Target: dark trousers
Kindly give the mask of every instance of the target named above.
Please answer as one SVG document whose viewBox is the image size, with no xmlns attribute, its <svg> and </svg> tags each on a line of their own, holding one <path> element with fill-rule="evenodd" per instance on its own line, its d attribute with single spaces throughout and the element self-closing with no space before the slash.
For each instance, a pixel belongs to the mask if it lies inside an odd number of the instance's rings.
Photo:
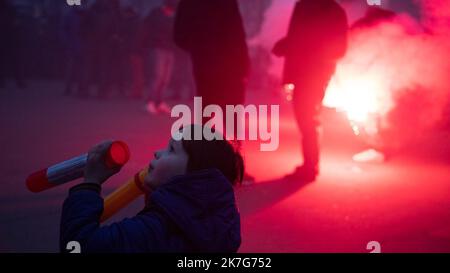
<svg viewBox="0 0 450 273">
<path fill-rule="evenodd" d="M 160 48 L 155 48 L 152 56 L 154 57 L 153 81 L 149 96 L 147 98 L 147 102 L 153 101 L 156 105 L 160 104 L 163 100 L 163 93 L 166 92 L 171 80 L 173 71 L 174 63 L 174 54 L 173 50 Z"/>
<path fill-rule="evenodd" d="M 306 73 L 295 82 L 295 87 L 293 97 L 293 104 L 296 121 L 302 136 L 303 165 L 308 168 L 318 169 L 319 161 L 319 139 L 318 128 L 320 124 L 319 116 L 326 88 L 334 72 L 335 66 L 320 67 L 322 69 L 310 69 L 315 73 Z"/>
<path fill-rule="evenodd" d="M 24 60 L 25 50 L 21 46 L 17 45 L 10 46 L 5 46 L 0 49 L 0 85 L 5 85 L 8 77 L 12 77 L 18 87 L 22 88 L 26 87 L 25 70 L 25 64 Z"/>
<path fill-rule="evenodd" d="M 226 105 L 236 105 L 245 103 L 245 96 L 246 82 L 244 77 L 234 75 L 230 75 L 228 71 L 224 71 L 209 73 L 203 71 L 195 73 L 195 65 L 194 67 L 194 75 L 197 91 L 196 96 L 201 96 L 203 107 L 208 105 L 215 104 L 221 107 L 223 114 L 223 134 L 226 135 Z M 237 122 L 234 123 L 234 139 L 237 139 Z M 203 118 L 203 124 L 207 122 L 211 118 Z"/>
<path fill-rule="evenodd" d="M 194 75 L 197 91 L 197 96 L 201 96 L 204 106 L 212 104 L 216 104 L 220 106 L 225 110 L 225 105 L 232 105 L 243 104 L 245 101 L 245 91 L 246 85 L 244 77 L 236 77 L 228 75 L 226 71 L 222 73 L 194 73 Z"/>
<path fill-rule="evenodd" d="M 104 50 L 102 62 L 102 72 L 100 80 L 99 87 L 98 95 L 101 97 L 106 97 L 109 95 L 112 88 L 116 87 L 118 91 L 121 95 L 125 95 L 125 74 L 123 70 L 125 63 L 124 53 L 118 45 L 113 45 L 108 48 L 105 47 Z"/>
<path fill-rule="evenodd" d="M 86 90 L 85 77 L 85 71 L 86 67 L 85 66 L 86 56 L 83 56 L 82 52 L 78 50 L 71 50 L 66 53 L 66 74 L 65 85 L 66 83 L 65 93 L 68 95 L 73 92 L 74 88 L 78 94 L 85 94 Z"/>
<path fill-rule="evenodd" d="M 312 168 L 318 168 L 319 159 L 318 128 L 320 124 L 318 117 L 320 112 L 321 100 L 313 98 L 302 92 L 298 91 L 294 93 L 293 101 L 294 111 L 298 127 L 301 133 L 302 137 L 303 164 L 305 167 Z M 299 86 L 295 88 L 302 88 Z"/>
</svg>

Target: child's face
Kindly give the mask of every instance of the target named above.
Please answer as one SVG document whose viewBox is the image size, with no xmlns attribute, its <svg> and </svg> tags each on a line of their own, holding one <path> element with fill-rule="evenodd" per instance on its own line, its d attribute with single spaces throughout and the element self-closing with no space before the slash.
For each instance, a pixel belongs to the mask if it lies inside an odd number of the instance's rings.
<svg viewBox="0 0 450 273">
<path fill-rule="evenodd" d="M 163 150 L 156 151 L 153 159 L 150 163 L 149 168 L 149 172 L 144 181 L 147 186 L 153 189 L 163 184 L 173 177 L 173 176 L 185 174 L 186 172 L 188 160 L 188 156 L 183 147 L 181 141 L 176 141 L 171 139 L 167 148 Z"/>
</svg>

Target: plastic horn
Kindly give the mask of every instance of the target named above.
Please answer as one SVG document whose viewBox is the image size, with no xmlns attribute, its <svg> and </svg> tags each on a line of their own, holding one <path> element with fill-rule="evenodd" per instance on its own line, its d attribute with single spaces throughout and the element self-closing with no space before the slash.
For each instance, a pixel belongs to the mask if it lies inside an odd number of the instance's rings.
<svg viewBox="0 0 450 273">
<path fill-rule="evenodd" d="M 87 153 L 56 164 L 36 172 L 32 174 L 27 178 L 26 183 L 27 188 L 32 192 L 40 192 L 66 183 L 79 178 L 83 176 L 88 157 Z M 126 143 L 122 141 L 114 141 L 111 145 L 105 157 L 105 162 L 106 166 L 113 168 L 122 166 L 127 163 L 130 157 L 129 149 Z"/>
<path fill-rule="evenodd" d="M 137 198 L 146 193 L 146 190 L 144 186 L 144 179 L 148 172 L 148 168 L 147 168 L 137 173 L 134 177 L 130 179 L 123 185 L 116 190 L 105 198 L 104 203 L 104 208 L 102 216 L 101 214 L 100 222 L 104 222 L 119 211 Z"/>
</svg>

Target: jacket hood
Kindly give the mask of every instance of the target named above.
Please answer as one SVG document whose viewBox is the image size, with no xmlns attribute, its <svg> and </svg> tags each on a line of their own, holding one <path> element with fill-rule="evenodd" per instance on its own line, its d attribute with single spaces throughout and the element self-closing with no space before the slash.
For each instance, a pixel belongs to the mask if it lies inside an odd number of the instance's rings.
<svg viewBox="0 0 450 273">
<path fill-rule="evenodd" d="M 195 172 L 180 176 L 176 176 L 166 183 L 162 185 L 151 194 L 151 202 L 162 210 L 168 217 L 181 231 L 194 248 L 193 251 L 204 252 L 236 252 L 241 244 L 240 227 L 240 216 L 236 204 L 233 188 L 231 184 L 219 170 L 215 169 L 208 169 Z"/>
</svg>

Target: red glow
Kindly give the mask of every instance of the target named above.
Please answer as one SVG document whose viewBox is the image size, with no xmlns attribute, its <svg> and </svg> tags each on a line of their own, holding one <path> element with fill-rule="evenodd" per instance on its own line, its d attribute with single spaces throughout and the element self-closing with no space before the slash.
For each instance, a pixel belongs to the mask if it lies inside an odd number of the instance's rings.
<svg viewBox="0 0 450 273">
<path fill-rule="evenodd" d="M 328 87 L 324 101 L 324 105 L 344 112 L 349 120 L 356 135 L 364 133 L 367 137 L 377 137 L 387 132 L 398 142 L 404 142 L 407 132 L 403 130 L 404 124 L 409 123 L 415 127 L 415 134 L 434 124 L 440 117 L 450 89 L 448 78 L 450 71 L 450 64 L 449 60 L 450 44 L 448 37 L 439 33 L 425 33 L 418 23 L 406 16 L 399 16 L 395 21 L 385 22 L 369 28 L 355 29 L 351 32 L 349 39 L 349 48 L 345 57 L 339 62 L 335 74 Z"/>
<path fill-rule="evenodd" d="M 49 182 L 47 178 L 47 169 L 43 169 L 32 174 L 27 178 L 26 183 L 27 187 L 30 191 L 35 193 L 40 192 L 53 187 L 56 186 L 56 185 Z"/>
<path fill-rule="evenodd" d="M 292 101 L 293 97 L 293 92 L 295 88 L 295 85 L 292 83 L 287 83 L 289 84 L 285 84 L 283 87 L 285 94 L 287 102 L 288 101 Z"/>
<path fill-rule="evenodd" d="M 128 147 L 126 143 L 122 141 L 117 141 L 113 142 L 108 152 L 107 158 L 106 161 L 108 165 L 113 166 L 121 166 L 127 163 L 130 158 L 130 152 Z"/>
</svg>

